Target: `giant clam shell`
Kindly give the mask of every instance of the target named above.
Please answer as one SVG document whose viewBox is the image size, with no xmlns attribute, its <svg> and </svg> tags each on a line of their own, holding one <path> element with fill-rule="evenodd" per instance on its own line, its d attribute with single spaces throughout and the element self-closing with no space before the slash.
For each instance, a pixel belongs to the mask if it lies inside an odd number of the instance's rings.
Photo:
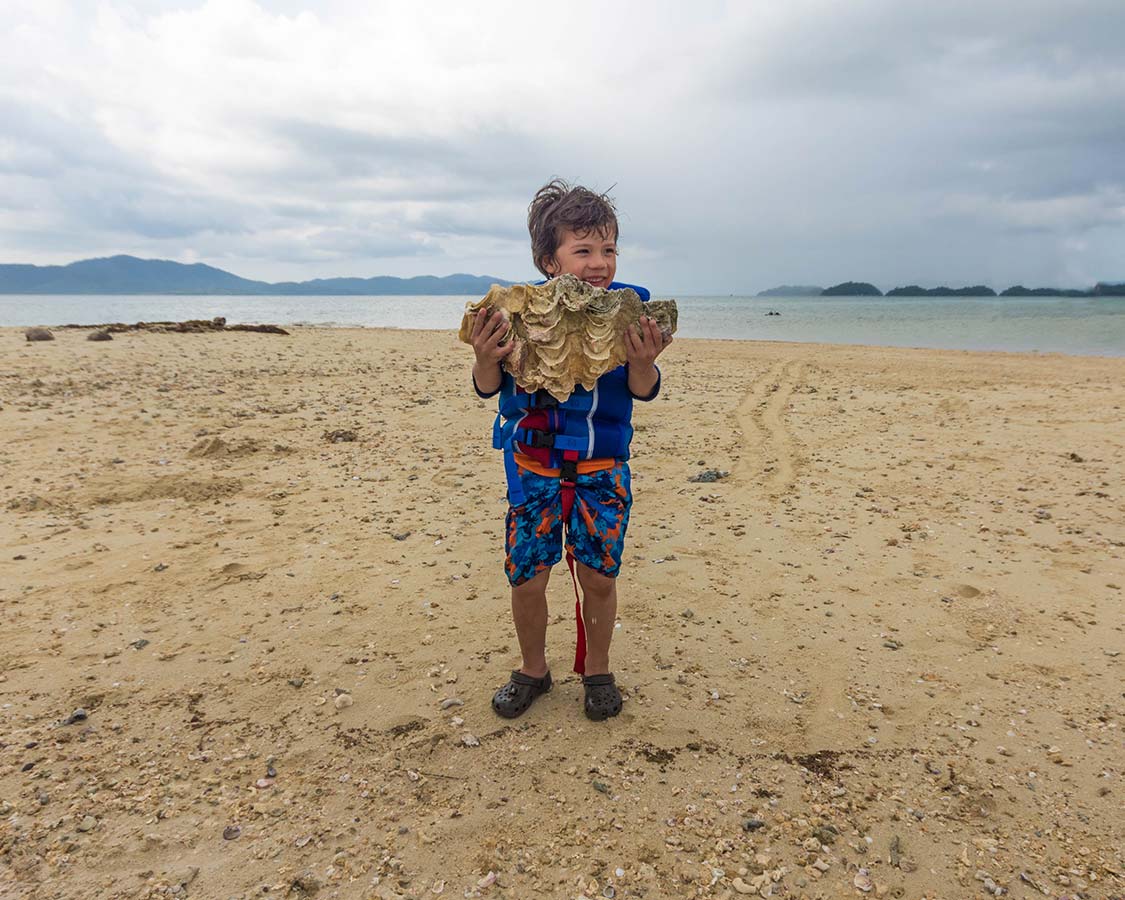
<svg viewBox="0 0 1125 900">
<path fill-rule="evenodd" d="M 578 384 L 590 391 L 599 377 L 626 362 L 625 331 L 645 315 L 655 320 L 665 337 L 676 333 L 678 311 L 674 299 L 643 303 L 637 293 L 630 289 L 609 290 L 592 286 L 571 275 L 563 275 L 540 285 L 517 284 L 509 287 L 494 286 L 483 299 L 467 304 L 458 337 L 469 344 L 476 312 L 498 308 L 507 312 L 509 326 L 503 341 L 514 340 L 516 347 L 501 363 L 520 387 L 530 392 L 544 389 L 561 402 L 567 400 Z"/>
</svg>

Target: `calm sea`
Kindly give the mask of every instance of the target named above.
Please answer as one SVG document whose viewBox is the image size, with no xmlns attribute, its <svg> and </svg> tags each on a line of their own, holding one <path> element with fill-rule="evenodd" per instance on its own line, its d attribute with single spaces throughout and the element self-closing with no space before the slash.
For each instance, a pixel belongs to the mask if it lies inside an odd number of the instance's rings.
<svg viewBox="0 0 1125 900">
<path fill-rule="evenodd" d="M 1053 352 L 1082 355 L 1125 356 L 1125 298 L 871 298 L 829 297 L 761 298 L 731 297 L 679 297 L 679 336 L 694 338 L 820 342 L 951 349 Z M 229 322 L 433 329 L 456 329 L 466 302 L 478 297 L 381 296 L 377 297 L 27 295 L 0 295 L 0 326 L 86 324 L 226 317 Z"/>
</svg>

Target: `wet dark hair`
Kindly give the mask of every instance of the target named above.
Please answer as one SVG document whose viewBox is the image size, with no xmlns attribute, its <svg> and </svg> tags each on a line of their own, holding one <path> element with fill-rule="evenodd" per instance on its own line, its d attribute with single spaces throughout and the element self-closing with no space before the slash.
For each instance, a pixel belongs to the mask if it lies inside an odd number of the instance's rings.
<svg viewBox="0 0 1125 900">
<path fill-rule="evenodd" d="M 592 232 L 609 235 L 616 241 L 619 234 L 618 223 L 612 199 L 606 193 L 598 194 L 582 186 L 572 186 L 557 177 L 539 189 L 529 205 L 528 222 L 534 264 L 543 275 L 551 277 L 546 267 L 554 257 L 559 245 L 562 229 L 569 229 L 582 236 Z"/>
</svg>

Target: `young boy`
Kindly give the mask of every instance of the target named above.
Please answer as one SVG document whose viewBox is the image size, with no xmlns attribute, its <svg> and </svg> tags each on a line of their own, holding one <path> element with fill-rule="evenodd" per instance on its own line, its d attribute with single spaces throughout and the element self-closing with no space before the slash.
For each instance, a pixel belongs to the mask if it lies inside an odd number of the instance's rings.
<svg viewBox="0 0 1125 900">
<path fill-rule="evenodd" d="M 566 547 L 583 594 L 575 668 L 583 677 L 586 715 L 595 722 L 619 714 L 622 700 L 610 667 L 609 652 L 617 610 L 616 586 L 631 503 L 629 459 L 632 400 L 652 401 L 660 390 L 660 374 L 654 361 L 672 339 L 663 337 L 654 320 L 644 316 L 626 336 L 627 364 L 600 377 L 593 392 L 580 387 L 562 404 L 543 391 L 527 395 L 499 365 L 514 345 L 501 343 L 507 324 L 500 311 L 480 311 L 472 332 L 474 389 L 482 399 L 500 395 L 495 444 L 505 451 L 509 506 L 506 518 L 506 572 L 512 588 L 512 612 L 523 664 L 493 697 L 492 706 L 499 715 L 513 719 L 527 710 L 536 697 L 552 688 L 545 650 L 547 618 L 546 589 L 552 566 L 562 558 L 564 508 L 569 505 L 566 526 Z M 547 279 L 570 273 L 594 286 L 612 289 L 631 287 L 647 302 L 650 293 L 642 287 L 616 283 L 618 221 L 610 198 L 556 179 L 539 189 L 529 207 L 528 223 L 535 265 Z M 577 430 L 590 436 L 585 452 L 553 450 L 555 434 Z M 531 442 L 514 440 L 518 434 Z"/>
</svg>

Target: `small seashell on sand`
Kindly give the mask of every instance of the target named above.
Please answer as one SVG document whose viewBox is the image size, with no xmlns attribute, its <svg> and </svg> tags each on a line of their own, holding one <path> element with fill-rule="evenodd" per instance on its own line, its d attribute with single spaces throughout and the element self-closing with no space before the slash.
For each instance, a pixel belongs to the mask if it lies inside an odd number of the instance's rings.
<svg viewBox="0 0 1125 900">
<path fill-rule="evenodd" d="M 860 868 L 854 877 L 853 884 L 856 888 L 864 892 L 870 892 L 873 888 L 873 883 L 866 868 Z"/>
<path fill-rule="evenodd" d="M 483 890 L 494 885 L 497 879 L 497 874 L 493 871 L 489 871 L 485 876 L 478 880 L 477 887 L 479 890 Z"/>
</svg>

